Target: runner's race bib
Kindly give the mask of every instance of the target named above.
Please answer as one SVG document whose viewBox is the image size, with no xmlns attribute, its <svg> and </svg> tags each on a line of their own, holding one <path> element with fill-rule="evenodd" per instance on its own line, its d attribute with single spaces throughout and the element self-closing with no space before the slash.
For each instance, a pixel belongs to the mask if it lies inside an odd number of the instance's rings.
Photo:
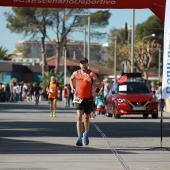
<svg viewBox="0 0 170 170">
<path fill-rule="evenodd" d="M 75 96 L 73 100 L 73 103 L 77 103 L 79 104 L 84 100 L 81 98 L 79 98 Z"/>
</svg>

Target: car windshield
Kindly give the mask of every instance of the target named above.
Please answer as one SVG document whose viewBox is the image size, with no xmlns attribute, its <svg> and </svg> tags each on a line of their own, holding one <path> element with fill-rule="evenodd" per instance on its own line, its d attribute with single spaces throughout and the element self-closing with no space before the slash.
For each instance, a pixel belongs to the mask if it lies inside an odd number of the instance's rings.
<svg viewBox="0 0 170 170">
<path fill-rule="evenodd" d="M 151 92 L 149 88 L 145 83 L 141 82 L 126 82 L 126 84 L 119 84 L 118 87 L 118 92 L 123 93 L 149 93 Z"/>
</svg>

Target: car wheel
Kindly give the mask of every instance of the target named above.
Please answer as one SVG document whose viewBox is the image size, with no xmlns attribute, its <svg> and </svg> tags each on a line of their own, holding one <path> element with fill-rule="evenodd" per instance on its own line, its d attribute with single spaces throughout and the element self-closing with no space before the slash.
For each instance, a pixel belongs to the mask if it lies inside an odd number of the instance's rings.
<svg viewBox="0 0 170 170">
<path fill-rule="evenodd" d="M 152 114 L 152 118 L 155 119 L 159 118 L 158 117 L 158 114 Z"/>
<path fill-rule="evenodd" d="M 116 109 L 114 106 L 114 117 L 115 119 L 120 118 L 120 115 L 117 114 Z"/>
<path fill-rule="evenodd" d="M 143 118 L 148 118 L 148 114 L 143 114 Z"/>
</svg>

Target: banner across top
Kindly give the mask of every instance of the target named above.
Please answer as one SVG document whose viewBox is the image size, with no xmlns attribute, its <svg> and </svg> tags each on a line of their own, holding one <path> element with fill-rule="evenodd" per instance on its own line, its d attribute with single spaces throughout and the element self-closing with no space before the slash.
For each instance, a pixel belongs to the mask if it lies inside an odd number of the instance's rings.
<svg viewBox="0 0 170 170">
<path fill-rule="evenodd" d="M 31 7 L 58 8 L 87 8 L 106 9 L 139 9 L 150 8 L 150 10 L 154 13 L 162 20 L 164 20 L 165 2 L 166 0 L 120 0 L 0 0 L 0 6 L 22 7 Z"/>
</svg>

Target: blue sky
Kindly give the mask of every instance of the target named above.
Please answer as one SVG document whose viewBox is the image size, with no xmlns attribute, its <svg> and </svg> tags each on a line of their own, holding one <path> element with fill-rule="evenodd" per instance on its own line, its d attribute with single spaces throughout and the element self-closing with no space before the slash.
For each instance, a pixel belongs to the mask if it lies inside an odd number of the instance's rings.
<svg viewBox="0 0 170 170">
<path fill-rule="evenodd" d="M 2 46 L 8 50 L 8 53 L 11 53 L 15 47 L 15 43 L 18 41 L 23 40 L 29 40 L 29 38 L 27 37 L 23 37 L 23 35 L 12 33 L 6 27 L 6 20 L 4 15 L 4 11 L 5 12 L 11 11 L 11 7 L 0 7 L 0 46 Z M 126 21 L 129 25 L 132 25 L 132 9 L 111 9 L 110 11 L 112 14 L 111 19 L 110 17 L 109 23 L 110 23 L 108 27 L 102 30 L 101 29 L 98 31 L 110 33 L 109 32 L 110 30 L 115 27 L 116 28 L 121 28 L 125 25 Z M 135 25 L 141 23 L 145 21 L 152 15 L 154 15 L 154 13 L 149 9 L 136 9 L 135 12 Z M 79 32 L 75 32 L 77 33 L 71 35 L 69 38 L 75 41 L 78 40 L 83 40 L 84 38 L 83 33 Z M 100 43 L 106 43 L 107 39 L 106 38 L 102 40 L 100 40 Z M 99 40 L 95 39 L 91 39 L 91 42 L 96 42 Z M 55 38 L 55 34 L 54 37 L 50 37 L 54 39 Z"/>
</svg>

